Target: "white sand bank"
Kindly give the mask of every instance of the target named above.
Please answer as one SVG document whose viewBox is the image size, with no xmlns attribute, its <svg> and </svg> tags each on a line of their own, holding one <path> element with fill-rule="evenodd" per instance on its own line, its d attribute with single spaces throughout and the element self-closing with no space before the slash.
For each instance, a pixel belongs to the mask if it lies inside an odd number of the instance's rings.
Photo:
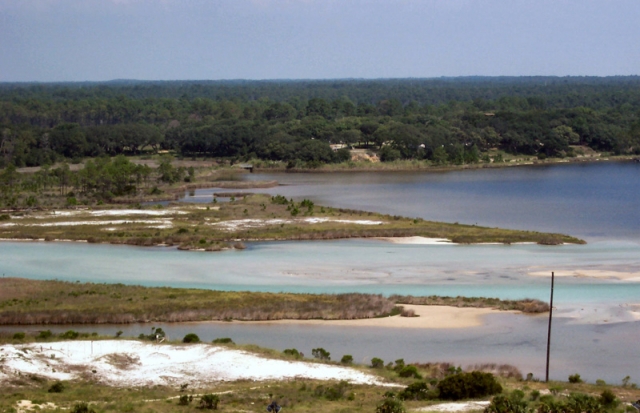
<svg viewBox="0 0 640 413">
<path fill-rule="evenodd" d="M 474 327 L 483 325 L 483 316 L 497 313 L 502 311 L 486 308 L 461 308 L 445 306 L 408 305 L 404 304 L 402 306 L 407 310 L 413 310 L 418 317 L 402 317 L 399 315 L 390 317 L 350 320 L 285 320 L 263 321 L 244 321 L 241 323 L 278 324 L 288 324 L 323 325 L 365 327 L 404 328 L 434 329 L 453 328 L 461 328 Z"/>
<path fill-rule="evenodd" d="M 170 219 L 158 219 L 154 220 L 114 220 L 92 221 L 73 221 L 51 222 L 27 224 L 20 224 L 25 227 L 53 227 L 76 226 L 91 226 L 114 225 L 137 224 L 147 224 L 151 228 L 170 228 L 174 225 Z M 0 227 L 8 227 L 15 226 L 18 224 L 12 223 L 7 223 L 5 224 L 0 224 Z"/>
<path fill-rule="evenodd" d="M 94 216 L 98 217 L 105 216 L 155 216 L 182 215 L 187 213 L 186 211 L 178 209 L 155 209 L 151 210 L 145 209 L 118 209 L 96 210 L 89 210 L 83 209 L 81 210 L 60 211 L 56 210 L 48 212 L 24 215 L 12 216 L 12 219 L 23 219 L 27 218 L 40 219 L 47 219 L 61 217 L 88 216 Z"/>
<path fill-rule="evenodd" d="M 418 236 L 411 236 L 409 237 L 387 237 L 373 238 L 375 239 L 396 244 L 403 244 L 426 245 L 450 245 L 455 244 L 448 239 L 440 238 L 430 238 Z"/>
<path fill-rule="evenodd" d="M 554 310 L 554 317 L 556 314 L 560 317 L 571 319 L 571 322 L 579 324 L 609 324 L 627 322 L 633 322 L 640 321 L 640 304 L 636 303 L 623 303 L 618 305 L 604 304 L 591 304 L 578 307 L 571 307 L 567 308 L 559 307 L 557 312 Z"/>
<path fill-rule="evenodd" d="M 344 380 L 354 383 L 384 385 L 379 378 L 350 368 L 298 361 L 273 360 L 243 351 L 205 344 L 176 345 L 148 343 L 128 340 L 109 340 L 105 341 L 71 341 L 20 345 L 0 344 L 0 384 L 20 375 L 38 375 L 53 380 L 69 380 L 81 378 L 91 378 L 103 384 L 120 387 L 163 385 L 178 385 L 189 383 L 191 387 L 198 387 L 217 382 L 243 380 L 285 380 L 300 377 L 321 380 Z"/>
<path fill-rule="evenodd" d="M 444 403 L 421 408 L 414 410 L 421 412 L 458 412 L 477 411 L 481 411 L 491 403 L 488 401 L 470 401 L 468 402 L 460 402 Z"/>
<path fill-rule="evenodd" d="M 261 228 L 263 227 L 287 224 L 315 224 L 331 222 L 332 223 L 350 224 L 357 225 L 381 225 L 385 223 L 383 221 L 363 220 L 345 220 L 329 218 L 321 218 L 280 219 L 251 219 L 231 220 L 208 224 L 210 225 L 219 227 L 224 230 L 231 231 L 235 231 L 241 229 Z"/>
<path fill-rule="evenodd" d="M 555 271 L 555 276 L 562 277 L 588 278 L 607 279 L 626 281 L 640 282 L 640 272 L 629 272 L 605 270 L 596 270 L 576 269 L 574 270 L 567 270 Z M 532 276 L 551 277 L 551 271 L 535 271 L 527 273 Z"/>
</svg>

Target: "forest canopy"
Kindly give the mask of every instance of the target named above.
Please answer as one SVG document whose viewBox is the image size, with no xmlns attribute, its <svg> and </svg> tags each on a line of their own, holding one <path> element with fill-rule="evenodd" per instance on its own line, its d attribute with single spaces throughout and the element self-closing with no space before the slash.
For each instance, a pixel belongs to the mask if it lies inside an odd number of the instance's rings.
<svg viewBox="0 0 640 413">
<path fill-rule="evenodd" d="M 237 160 L 257 159 L 317 164 L 350 160 L 348 150 L 332 150 L 331 143 L 375 149 L 383 162 L 398 159 L 424 159 L 436 164 L 475 162 L 484 151 L 494 148 L 510 153 L 542 157 L 574 155 L 574 147 L 581 146 L 615 154 L 640 154 L 640 76 L 626 77 L 481 77 L 429 79 L 262 81 L 168 81 L 164 82 L 118 81 L 95 83 L 0 83 L 0 168 L 10 164 L 19 167 L 51 164 L 62 159 L 139 154 L 144 151 L 172 150 L 181 155 L 226 158 Z"/>
</svg>

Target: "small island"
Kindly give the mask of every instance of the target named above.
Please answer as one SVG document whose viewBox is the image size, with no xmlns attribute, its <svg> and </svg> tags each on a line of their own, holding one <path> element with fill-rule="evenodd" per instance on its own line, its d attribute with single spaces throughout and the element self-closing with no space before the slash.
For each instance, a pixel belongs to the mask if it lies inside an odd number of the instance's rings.
<svg viewBox="0 0 640 413">
<path fill-rule="evenodd" d="M 39 240 L 48 241 L 65 240 L 146 246 L 175 246 L 184 250 L 218 251 L 229 248 L 244 249 L 247 241 L 288 240 L 324 240 L 331 239 L 421 237 L 455 243 L 534 243 L 546 245 L 556 245 L 566 243 L 581 244 L 585 241 L 566 235 L 436 222 L 362 211 L 319 206 L 306 199 L 298 202 L 281 196 L 237 193 L 226 202 L 203 204 L 175 204 L 165 207 L 160 205 L 144 207 L 122 208 L 115 206 L 101 206 L 11 211 L 0 216 L 0 238 L 6 240 Z"/>
<path fill-rule="evenodd" d="M 221 291 L 189 288 L 147 287 L 136 285 L 96 283 L 75 283 L 53 280 L 35 280 L 19 278 L 0 278 L 0 325 L 95 324 L 113 323 L 117 324 L 155 322 L 224 321 L 323 320 L 346 320 L 369 319 L 393 316 L 416 317 L 415 312 L 402 306 L 445 306 L 461 308 L 485 308 L 503 311 L 517 311 L 531 314 L 548 312 L 549 308 L 547 304 L 538 300 L 503 300 L 492 298 L 387 296 L 376 294 L 348 293 L 344 294 L 309 294 Z"/>
</svg>

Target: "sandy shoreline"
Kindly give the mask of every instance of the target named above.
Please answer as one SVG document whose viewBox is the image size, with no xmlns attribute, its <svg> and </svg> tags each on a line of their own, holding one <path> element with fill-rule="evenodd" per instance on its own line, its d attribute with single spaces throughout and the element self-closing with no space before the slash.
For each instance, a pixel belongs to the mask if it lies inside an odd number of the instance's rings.
<svg viewBox="0 0 640 413">
<path fill-rule="evenodd" d="M 443 238 L 430 238 L 418 236 L 411 236 L 407 237 L 377 237 L 372 239 L 388 242 L 395 244 L 414 245 L 452 245 L 456 244 L 447 239 Z"/>
<path fill-rule="evenodd" d="M 405 304 L 401 305 L 407 310 L 413 310 L 418 317 L 401 317 L 400 315 L 387 317 L 350 320 L 284 320 L 262 321 L 232 321 L 244 324 L 258 324 L 263 325 L 267 324 L 312 325 L 358 327 L 401 328 L 432 329 L 451 329 L 475 327 L 484 325 L 484 316 L 491 314 L 504 313 L 506 312 L 489 308 L 463 308 L 444 306 L 410 305 Z"/>
</svg>

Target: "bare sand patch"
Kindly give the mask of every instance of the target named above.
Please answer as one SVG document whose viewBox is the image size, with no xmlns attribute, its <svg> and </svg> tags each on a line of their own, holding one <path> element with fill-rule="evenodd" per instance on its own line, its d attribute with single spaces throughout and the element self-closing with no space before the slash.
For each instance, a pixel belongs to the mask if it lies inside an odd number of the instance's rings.
<svg viewBox="0 0 640 413">
<path fill-rule="evenodd" d="M 168 228 L 172 227 L 172 223 L 171 219 L 140 220 L 133 219 L 129 220 L 119 220 L 85 221 L 65 221 L 49 222 L 26 224 L 20 224 L 25 227 L 52 227 L 75 226 L 90 226 L 112 225 L 135 224 L 149 224 L 151 228 Z M 6 223 L 4 224 L 0 224 L 0 227 L 8 227 L 15 226 L 18 224 L 12 223 Z"/>
<path fill-rule="evenodd" d="M 469 401 L 467 402 L 458 402 L 444 403 L 421 408 L 414 410 L 421 412 L 456 412 L 479 411 L 483 410 L 491 403 L 488 401 Z"/>
<path fill-rule="evenodd" d="M 347 220 L 328 218 L 317 217 L 317 218 L 283 219 L 247 219 L 223 221 L 209 224 L 210 225 L 215 226 L 227 231 L 236 231 L 242 229 L 262 228 L 269 226 L 289 224 L 317 224 L 330 222 L 334 223 L 360 225 L 381 225 L 385 223 L 383 221 L 365 220 Z"/>
<path fill-rule="evenodd" d="M 555 276 L 564 277 L 585 278 L 608 279 L 627 281 L 640 282 L 640 272 L 630 272 L 606 270 L 594 270 L 576 269 L 574 270 L 565 270 L 555 271 Z M 531 276 L 551 277 L 551 271 L 534 271 L 527 274 Z"/>
<path fill-rule="evenodd" d="M 392 243 L 396 244 L 417 245 L 450 245 L 455 244 L 448 239 L 442 238 L 430 238 L 418 236 L 411 236 L 409 237 L 384 237 L 374 238 L 374 239 Z"/>
<path fill-rule="evenodd" d="M 16 406 L 16 411 L 19 413 L 23 413 L 29 411 L 52 410 L 59 408 L 57 405 L 51 402 L 42 403 L 38 404 L 39 403 L 34 403 L 30 400 L 20 400 Z"/>
<path fill-rule="evenodd" d="M 99 383 L 119 387 L 190 384 L 191 387 L 200 387 L 223 381 L 252 380 L 258 381 L 303 378 L 322 380 L 344 380 L 358 384 L 387 385 L 380 378 L 353 368 L 300 361 L 270 359 L 241 350 L 206 344 L 175 345 L 150 343 L 128 340 L 105 340 L 101 341 L 69 341 L 20 345 L 5 344 L 0 346 L 0 355 L 4 367 L 0 372 L 0 383 L 9 381 L 21 375 L 34 374 L 52 380 L 71 380 L 89 376 Z"/>
<path fill-rule="evenodd" d="M 400 328 L 435 329 L 476 327 L 483 325 L 483 317 L 490 314 L 503 313 L 505 312 L 489 308 L 463 308 L 443 306 L 409 305 L 403 304 L 404 310 L 413 310 L 418 317 L 403 317 L 399 315 L 386 317 L 350 320 L 284 320 L 262 321 L 242 321 L 242 323 L 279 324 L 294 324 L 363 327 Z"/>
</svg>

